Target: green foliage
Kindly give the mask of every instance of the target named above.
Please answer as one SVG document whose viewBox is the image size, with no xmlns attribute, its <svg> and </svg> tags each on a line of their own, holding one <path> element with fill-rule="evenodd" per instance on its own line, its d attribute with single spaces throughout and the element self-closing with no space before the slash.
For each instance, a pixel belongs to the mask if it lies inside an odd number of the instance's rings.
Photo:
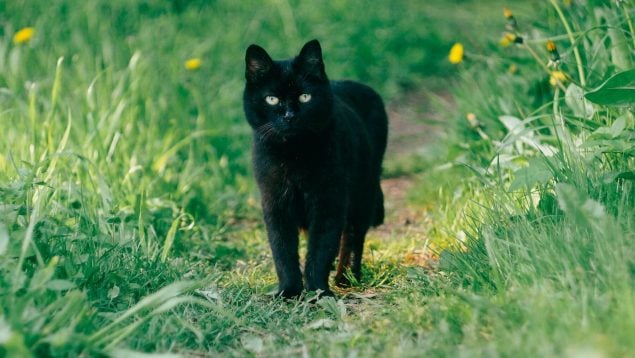
<svg viewBox="0 0 635 358">
<path fill-rule="evenodd" d="M 0 197 L 0 356 L 131 356 L 141 352 L 168 352 L 186 355 L 390 355 L 628 355 L 634 348 L 633 198 L 635 120 L 629 100 L 633 47 L 632 2 L 601 4 L 574 0 L 572 4 L 517 2 L 512 7 L 524 44 L 500 48 L 496 43 L 506 21 L 500 14 L 502 4 L 463 0 L 449 3 L 341 1 L 332 2 L 183 0 L 101 1 L 0 1 Z M 442 121 L 448 131 L 424 159 L 389 158 L 390 175 L 419 172 L 409 197 L 415 218 L 369 235 L 362 281 L 341 292 L 342 299 L 283 301 L 271 296 L 275 281 L 249 166 L 250 132 L 242 116 L 243 50 L 254 41 L 269 49 L 275 58 L 292 55 L 305 40 L 318 37 L 323 44 L 330 77 L 359 79 L 379 89 L 390 105 L 401 105 L 412 89 L 452 91 L 454 107 Z M 458 71 L 445 60 L 453 41 L 461 41 L 467 50 Z M 561 58 L 557 68 L 544 68 L 550 54 L 543 49 L 546 38 L 556 42 Z M 14 33 L 29 25 L 36 30 L 31 40 L 13 42 Z M 202 60 L 199 68 L 187 69 L 183 64 L 192 57 Z M 439 255 L 441 260 L 420 268 L 420 259 Z M 564 78 L 549 83 L 557 69 Z"/>
<path fill-rule="evenodd" d="M 440 16 L 454 6 L 439 7 L 402 1 L 383 3 L 354 0 L 316 3 L 295 1 L 101 1 L 38 0 L 30 2 L 0 1 L 0 125 L 3 129 L 0 151 L 0 356 L 134 355 L 135 351 L 242 355 L 308 352 L 336 354 L 371 342 L 361 328 L 351 328 L 357 304 L 338 301 L 286 303 L 266 295 L 274 289 L 275 280 L 260 220 L 255 186 L 251 178 L 249 159 L 250 131 L 243 118 L 241 100 L 245 48 L 255 41 L 268 49 L 276 58 L 293 55 L 305 40 L 318 37 L 325 48 L 327 71 L 334 78 L 349 77 L 369 83 L 391 101 L 428 81 L 436 83 L 455 70 L 444 59 L 452 38 L 471 32 L 474 21 L 467 22 L 479 2 L 466 1 L 454 12 L 459 28 L 448 23 Z M 398 284 L 404 274 L 395 259 L 378 258 L 363 271 L 368 278 L 358 289 L 373 289 Z M 403 332 L 361 352 L 385 351 Z M 22 28 L 33 27 L 33 36 L 15 42 L 13 36 Z M 186 60 L 198 58 L 201 66 L 186 68 Z M 331 345 L 332 332 L 348 334 Z"/>
<path fill-rule="evenodd" d="M 465 177 L 464 190 L 476 204 L 469 206 L 446 203 L 448 210 L 461 210 L 450 217 L 468 216 L 470 221 L 462 225 L 467 240 L 454 242 L 454 248 L 441 253 L 440 269 L 453 282 L 441 292 L 461 298 L 461 303 L 451 302 L 446 305 L 466 312 L 450 331 L 455 343 L 470 347 L 474 355 L 551 355 L 582 354 L 623 355 L 633 349 L 632 341 L 626 338 L 635 332 L 632 322 L 633 271 L 635 190 L 633 186 L 635 118 L 633 112 L 632 70 L 629 62 L 635 52 L 631 19 L 634 9 L 629 2 L 599 6 L 592 11 L 582 11 L 584 1 L 567 6 L 556 1 L 549 1 L 555 17 L 539 19 L 535 24 L 518 21 L 524 44 L 498 51 L 483 63 L 472 63 L 462 77 L 477 80 L 464 82 L 456 97 L 460 116 L 472 113 L 457 126 L 457 135 L 466 154 L 457 156 L 453 164 L 471 166 L 477 175 Z M 557 41 L 561 57 L 554 59 L 553 50 L 539 51 L 548 38 Z M 514 75 L 500 71 L 502 64 L 513 60 L 518 72 Z M 465 331 L 480 332 L 488 343 L 473 342 Z M 417 280 L 428 281 L 422 273 L 417 273 Z M 447 223 L 440 223 L 441 228 L 453 228 Z M 570 39 L 570 44 L 561 43 L 560 39 Z M 604 83 L 596 88 L 588 84 Z"/>
<path fill-rule="evenodd" d="M 635 69 L 631 69 L 626 71 L 618 73 L 608 79 L 601 85 L 597 88 L 585 94 L 585 97 L 590 101 L 599 105 L 612 106 L 633 106 L 635 103 Z"/>
</svg>

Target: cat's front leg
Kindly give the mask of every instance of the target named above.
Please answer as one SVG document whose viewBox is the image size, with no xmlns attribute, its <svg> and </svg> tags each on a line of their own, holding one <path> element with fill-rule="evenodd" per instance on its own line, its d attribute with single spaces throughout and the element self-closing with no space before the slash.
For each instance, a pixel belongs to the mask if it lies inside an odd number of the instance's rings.
<svg viewBox="0 0 635 358">
<path fill-rule="evenodd" d="M 340 240 L 345 221 L 343 208 L 337 203 L 316 203 L 312 208 L 312 215 L 310 215 L 308 249 L 305 267 L 305 277 L 308 291 L 313 291 L 322 290 L 322 295 L 329 296 L 333 296 L 328 284 L 329 276 L 334 260 L 338 252 Z"/>
<path fill-rule="evenodd" d="M 298 251 L 298 229 L 289 216 L 288 209 L 277 206 L 264 204 L 264 215 L 268 237 L 279 282 L 279 295 L 288 298 L 295 297 L 301 294 L 303 288 L 302 277 L 300 269 Z"/>
</svg>

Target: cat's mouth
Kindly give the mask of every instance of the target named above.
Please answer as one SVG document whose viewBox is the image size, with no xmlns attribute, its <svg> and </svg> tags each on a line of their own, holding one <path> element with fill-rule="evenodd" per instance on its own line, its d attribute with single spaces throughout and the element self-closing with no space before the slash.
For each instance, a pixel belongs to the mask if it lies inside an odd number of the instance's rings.
<svg viewBox="0 0 635 358">
<path fill-rule="evenodd" d="M 282 126 L 271 123 L 267 123 L 257 128 L 256 131 L 262 141 L 273 141 L 286 142 L 290 139 L 298 136 L 302 133 L 298 128 L 288 124 Z"/>
<path fill-rule="evenodd" d="M 286 142 L 292 139 L 297 138 L 301 134 L 299 130 L 295 128 L 283 128 L 277 130 L 277 137 L 276 139 L 282 142 Z"/>
</svg>

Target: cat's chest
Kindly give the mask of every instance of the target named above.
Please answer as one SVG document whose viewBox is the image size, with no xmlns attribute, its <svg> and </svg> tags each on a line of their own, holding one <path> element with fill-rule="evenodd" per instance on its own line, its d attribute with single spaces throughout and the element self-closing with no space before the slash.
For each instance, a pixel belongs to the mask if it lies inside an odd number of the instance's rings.
<svg viewBox="0 0 635 358">
<path fill-rule="evenodd" d="M 297 189 L 303 192 L 311 191 L 322 186 L 327 182 L 334 172 L 333 163 L 321 158 L 305 158 L 298 155 L 296 156 L 288 156 L 281 160 L 277 158 L 268 160 L 261 164 L 259 180 L 270 185 Z"/>
<path fill-rule="evenodd" d="M 282 178 L 286 184 L 302 189 L 311 186 L 320 182 L 322 177 L 330 170 L 329 165 L 323 161 L 319 160 L 309 160 L 298 158 L 295 160 L 288 160 L 277 163 Z"/>
<path fill-rule="evenodd" d="M 321 147 L 301 148 L 283 148 L 275 150 L 269 148 L 255 147 L 254 159 L 258 180 L 261 184 L 266 184 L 272 186 L 292 187 L 301 191 L 309 191 L 327 185 L 333 185 L 336 178 L 342 176 L 342 164 L 340 158 L 334 150 L 332 145 L 326 145 L 325 141 Z"/>
</svg>

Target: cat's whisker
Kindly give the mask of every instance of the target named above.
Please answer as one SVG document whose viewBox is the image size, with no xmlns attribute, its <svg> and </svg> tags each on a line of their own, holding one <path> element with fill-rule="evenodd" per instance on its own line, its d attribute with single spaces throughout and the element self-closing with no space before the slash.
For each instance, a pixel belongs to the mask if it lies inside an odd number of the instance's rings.
<svg viewBox="0 0 635 358">
<path fill-rule="evenodd" d="M 262 140 L 266 140 L 270 139 L 273 135 L 277 134 L 277 130 L 274 128 L 272 123 L 265 123 L 256 129 L 256 130 L 259 134 Z"/>
<path fill-rule="evenodd" d="M 268 130 L 261 133 L 261 139 L 266 141 L 267 140 L 268 140 L 271 135 L 271 130 Z"/>
<path fill-rule="evenodd" d="M 258 132 L 260 132 L 267 129 L 268 128 L 272 126 L 272 124 L 268 122 L 260 126 L 255 129 Z"/>
</svg>

